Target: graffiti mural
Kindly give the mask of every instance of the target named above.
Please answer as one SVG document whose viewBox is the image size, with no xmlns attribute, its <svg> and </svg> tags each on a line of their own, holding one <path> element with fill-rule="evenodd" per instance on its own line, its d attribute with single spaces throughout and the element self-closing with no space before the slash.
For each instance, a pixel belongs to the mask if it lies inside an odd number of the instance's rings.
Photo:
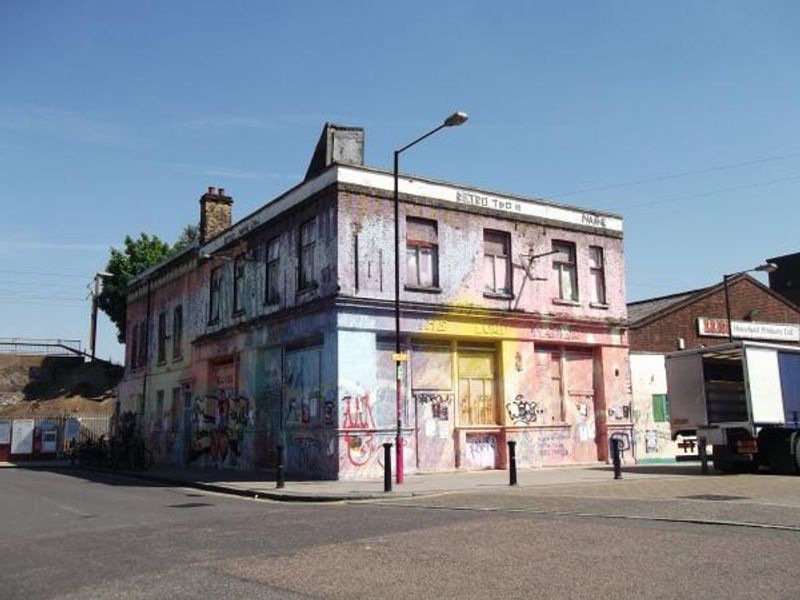
<svg viewBox="0 0 800 600">
<path fill-rule="evenodd" d="M 318 440 L 312 437 L 305 437 L 301 436 L 293 439 L 288 448 L 287 457 L 289 471 L 312 472 L 320 471 L 323 467 L 322 460 L 322 451 Z"/>
<path fill-rule="evenodd" d="M 534 400 L 526 401 L 521 393 L 515 397 L 514 401 L 507 403 L 506 407 L 509 418 L 513 423 L 523 423 L 529 425 L 537 421 L 537 417 L 543 413 L 543 410 L 539 408 L 537 404 Z"/>
<path fill-rule="evenodd" d="M 244 445 L 246 429 L 253 424 L 254 420 L 252 404 L 247 397 L 230 395 L 224 390 L 220 390 L 216 396 L 199 397 L 194 399 L 190 428 L 190 452 L 189 461 L 193 462 L 204 456 L 218 466 L 235 466 L 242 454 Z"/>
</svg>

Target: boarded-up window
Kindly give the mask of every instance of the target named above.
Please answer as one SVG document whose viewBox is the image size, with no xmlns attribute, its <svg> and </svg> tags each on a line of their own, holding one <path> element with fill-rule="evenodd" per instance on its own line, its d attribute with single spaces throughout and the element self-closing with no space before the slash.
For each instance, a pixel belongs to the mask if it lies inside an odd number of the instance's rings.
<svg viewBox="0 0 800 600">
<path fill-rule="evenodd" d="M 244 254 L 240 254 L 235 258 L 233 266 L 233 312 L 238 313 L 244 311 L 245 283 L 245 264 L 246 260 Z"/>
<path fill-rule="evenodd" d="M 280 301 L 279 292 L 280 265 L 279 244 L 279 239 L 275 238 L 269 242 L 266 247 L 266 269 L 265 302 L 268 304 L 276 304 Z"/>
<path fill-rule="evenodd" d="M 413 347 L 411 364 L 412 372 L 412 385 L 415 390 L 452 390 L 452 356 L 450 346 L 419 345 Z"/>
<path fill-rule="evenodd" d="M 315 250 L 317 239 L 317 224 L 316 217 L 304 223 L 300 229 L 299 277 L 299 288 L 302 290 L 310 288 L 316 285 L 315 272 Z"/>
<path fill-rule="evenodd" d="M 494 353 L 473 351 L 459 351 L 458 362 L 459 390 L 461 425 L 477 425 L 496 424 L 498 420 L 496 404 L 495 360 Z"/>
<path fill-rule="evenodd" d="M 285 364 L 285 394 L 287 405 L 285 414 L 287 423 L 318 423 L 320 416 L 320 386 L 321 350 L 317 348 L 310 348 L 286 353 Z"/>
</svg>

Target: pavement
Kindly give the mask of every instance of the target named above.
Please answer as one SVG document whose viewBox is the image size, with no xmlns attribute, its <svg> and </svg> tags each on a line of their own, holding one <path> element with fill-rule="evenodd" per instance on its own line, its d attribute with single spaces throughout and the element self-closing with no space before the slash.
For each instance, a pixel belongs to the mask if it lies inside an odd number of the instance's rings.
<svg viewBox="0 0 800 600">
<path fill-rule="evenodd" d="M 197 488 L 220 493 L 282 501 L 324 502 L 328 501 L 394 499 L 462 492 L 494 492 L 509 490 L 509 474 L 506 470 L 457 471 L 406 475 L 403 485 L 393 482 L 391 492 L 384 492 L 383 479 L 352 480 L 309 480 L 287 479 L 284 488 L 277 488 L 274 471 L 239 471 L 231 469 L 198 469 L 161 466 L 142 472 L 112 471 L 117 474 L 153 482 Z M 708 481 L 737 478 L 715 474 L 702 476 L 699 463 L 653 464 L 628 466 L 624 469 L 622 481 L 614 480 L 612 467 L 601 463 L 593 465 L 526 469 L 519 469 L 517 490 L 535 489 L 538 495 L 564 495 L 565 489 L 579 492 L 578 486 L 589 486 L 593 493 L 608 498 L 633 492 L 635 496 L 666 493 L 658 486 L 631 488 L 629 482 L 659 481 L 670 482 L 683 479 Z M 47 469 L 61 469 L 74 468 L 68 461 L 30 461 L 17 463 L 0 462 L 0 467 L 16 467 Z M 607 484 L 599 488 L 594 484 Z M 674 489 L 670 483 L 666 489 Z"/>
</svg>

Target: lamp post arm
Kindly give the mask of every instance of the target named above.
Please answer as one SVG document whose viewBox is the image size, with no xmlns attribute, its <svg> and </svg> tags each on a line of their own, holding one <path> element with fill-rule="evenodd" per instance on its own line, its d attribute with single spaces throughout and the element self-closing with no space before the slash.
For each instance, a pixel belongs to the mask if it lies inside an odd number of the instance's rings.
<svg viewBox="0 0 800 600">
<path fill-rule="evenodd" d="M 418 143 L 430 136 L 434 134 L 448 125 L 442 124 L 437 127 L 413 141 L 406 145 L 395 151 L 395 156 L 399 155 L 399 154 Z"/>
</svg>

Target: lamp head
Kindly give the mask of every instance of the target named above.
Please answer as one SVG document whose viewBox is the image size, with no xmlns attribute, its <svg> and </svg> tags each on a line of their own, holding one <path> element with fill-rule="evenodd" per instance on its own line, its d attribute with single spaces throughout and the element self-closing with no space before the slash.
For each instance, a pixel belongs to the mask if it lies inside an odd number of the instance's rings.
<svg viewBox="0 0 800 600">
<path fill-rule="evenodd" d="M 774 263 L 769 262 L 765 262 L 757 266 L 754 270 L 761 272 L 771 273 L 777 270 L 778 266 Z"/>
<path fill-rule="evenodd" d="M 460 112 L 460 111 L 452 114 L 446 118 L 444 122 L 444 126 L 449 127 L 457 126 L 461 125 L 467 121 L 469 117 L 465 112 Z"/>
</svg>

